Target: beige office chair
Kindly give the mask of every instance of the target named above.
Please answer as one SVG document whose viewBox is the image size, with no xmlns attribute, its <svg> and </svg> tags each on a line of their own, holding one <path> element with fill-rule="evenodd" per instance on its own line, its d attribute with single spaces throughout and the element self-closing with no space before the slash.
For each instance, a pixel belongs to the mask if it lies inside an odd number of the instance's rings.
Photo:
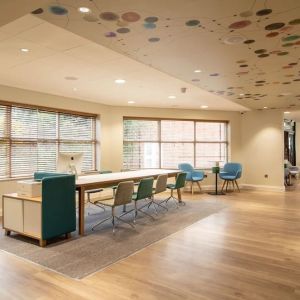
<svg viewBox="0 0 300 300">
<path fill-rule="evenodd" d="M 115 208 L 119 206 L 122 206 L 128 204 L 132 201 L 132 197 L 134 190 L 134 182 L 132 181 L 125 181 L 127 182 L 122 182 L 118 184 L 114 197 L 108 200 L 100 200 L 96 201 L 101 205 L 111 207 L 112 215 L 109 217 L 96 224 L 92 227 L 92 231 L 96 227 L 109 220 L 112 220 L 113 230 L 114 233 L 115 231 L 115 219 L 116 219 L 133 227 L 135 226 L 133 224 L 122 219 L 121 218 L 122 216 L 126 214 L 127 213 L 124 213 L 118 216 L 116 216 L 115 212 Z"/>
<path fill-rule="evenodd" d="M 154 196 L 157 194 L 159 194 L 166 191 L 167 187 L 168 174 L 163 174 L 161 175 L 159 175 L 157 179 L 155 188 L 153 188 L 153 195 L 152 195 L 150 203 L 148 204 L 148 208 L 150 208 L 152 204 L 155 210 L 156 214 L 158 214 L 158 210 L 157 210 L 156 206 L 160 207 L 166 210 L 168 210 L 168 208 L 162 205 L 158 202 L 155 200 Z"/>
</svg>

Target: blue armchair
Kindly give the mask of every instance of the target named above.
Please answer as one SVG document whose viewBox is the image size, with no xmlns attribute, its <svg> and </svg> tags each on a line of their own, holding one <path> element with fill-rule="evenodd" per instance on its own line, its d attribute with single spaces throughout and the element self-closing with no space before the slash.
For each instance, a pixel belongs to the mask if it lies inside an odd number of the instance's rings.
<svg viewBox="0 0 300 300">
<path fill-rule="evenodd" d="M 182 163 L 178 165 L 178 168 L 183 172 L 187 173 L 186 180 L 186 182 L 190 182 L 191 184 L 191 191 L 193 195 L 194 190 L 193 189 L 193 185 L 195 182 L 198 186 L 200 191 L 201 191 L 200 181 L 202 181 L 203 180 L 205 176 L 203 171 L 196 170 L 188 163 Z"/>
<path fill-rule="evenodd" d="M 242 172 L 242 165 L 239 163 L 226 163 L 221 171 L 219 175 L 221 179 L 225 180 L 224 181 L 221 192 L 222 191 L 223 191 L 226 184 L 226 193 L 227 191 L 229 182 L 231 182 L 234 190 L 234 186 L 235 184 L 237 188 L 240 193 L 239 185 L 238 187 L 237 179 L 241 178 Z"/>
</svg>

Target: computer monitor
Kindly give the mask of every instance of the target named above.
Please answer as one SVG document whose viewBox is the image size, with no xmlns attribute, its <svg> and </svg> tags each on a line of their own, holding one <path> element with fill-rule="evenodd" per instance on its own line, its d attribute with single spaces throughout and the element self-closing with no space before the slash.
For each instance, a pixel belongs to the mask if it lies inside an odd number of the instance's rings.
<svg viewBox="0 0 300 300">
<path fill-rule="evenodd" d="M 60 172 L 64 173 L 64 172 L 77 175 L 81 174 L 82 165 L 83 157 L 83 153 L 60 153 L 58 154 L 57 167 L 57 171 Z"/>
</svg>

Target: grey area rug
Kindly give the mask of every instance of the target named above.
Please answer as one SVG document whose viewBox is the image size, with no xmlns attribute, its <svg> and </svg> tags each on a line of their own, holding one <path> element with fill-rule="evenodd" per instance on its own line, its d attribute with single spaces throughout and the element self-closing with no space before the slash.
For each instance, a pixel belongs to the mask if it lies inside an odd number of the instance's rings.
<svg viewBox="0 0 300 300">
<path fill-rule="evenodd" d="M 127 225 L 119 223 L 114 234 L 112 232 L 111 222 L 107 222 L 96 229 L 96 231 L 91 231 L 91 226 L 110 214 L 109 208 L 105 213 L 98 208 L 88 207 L 86 211 L 94 215 L 86 215 L 86 235 L 82 238 L 74 232 L 69 240 L 60 239 L 50 242 L 46 248 L 39 247 L 36 241 L 13 233 L 10 237 L 4 236 L 4 231 L 0 236 L 0 249 L 41 265 L 70 277 L 80 279 L 132 254 L 137 251 L 194 223 L 225 208 L 225 205 L 209 197 L 205 200 L 197 200 L 187 201 L 185 206 L 180 206 L 179 210 L 169 203 L 169 211 L 165 212 L 161 208 L 157 217 L 154 213 L 154 211 L 148 210 L 154 216 L 155 221 L 141 214 L 138 218 L 134 229 Z M 126 220 L 132 219 L 132 215 L 127 215 Z"/>
</svg>

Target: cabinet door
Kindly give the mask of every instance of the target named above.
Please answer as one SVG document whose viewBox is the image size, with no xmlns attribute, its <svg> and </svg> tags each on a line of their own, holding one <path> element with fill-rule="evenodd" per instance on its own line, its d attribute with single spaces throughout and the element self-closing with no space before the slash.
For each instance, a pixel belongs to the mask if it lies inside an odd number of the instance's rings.
<svg viewBox="0 0 300 300">
<path fill-rule="evenodd" d="M 24 233 L 29 235 L 33 237 L 40 238 L 41 236 L 41 204 L 40 202 L 26 201 L 24 199 Z"/>
<path fill-rule="evenodd" d="M 3 217 L 4 223 L 4 228 L 14 231 L 22 233 L 23 231 L 23 201 L 21 200 L 5 197 L 3 198 L 4 204 L 3 202 L 4 213 Z"/>
</svg>

